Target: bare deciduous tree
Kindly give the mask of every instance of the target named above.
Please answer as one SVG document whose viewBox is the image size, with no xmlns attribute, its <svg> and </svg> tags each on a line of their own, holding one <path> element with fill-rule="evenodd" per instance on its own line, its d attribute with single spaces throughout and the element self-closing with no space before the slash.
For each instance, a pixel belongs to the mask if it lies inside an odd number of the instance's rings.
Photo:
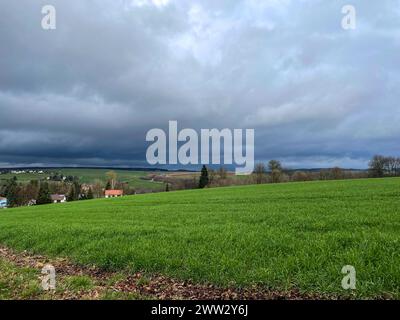
<svg viewBox="0 0 400 320">
<path fill-rule="evenodd" d="M 268 168 L 270 172 L 270 179 L 272 183 L 276 183 L 280 182 L 282 174 L 282 167 L 281 163 L 277 160 L 270 160 L 268 164 Z"/>
<path fill-rule="evenodd" d="M 263 163 L 259 163 L 255 165 L 254 173 L 255 177 L 255 180 L 257 184 L 261 184 L 261 183 L 265 182 L 266 172 L 266 168 L 264 164 Z"/>
<path fill-rule="evenodd" d="M 219 178 L 223 180 L 227 178 L 227 171 L 222 165 L 218 170 L 218 172 Z"/>
<path fill-rule="evenodd" d="M 111 188 L 114 189 L 117 181 L 117 174 L 116 172 L 112 170 L 113 171 L 108 171 L 106 174 L 107 177 L 111 185 Z"/>
<path fill-rule="evenodd" d="M 344 179 L 345 177 L 344 169 L 343 171 L 340 167 L 335 167 L 330 170 L 330 172 L 331 178 L 335 180 Z"/>
</svg>

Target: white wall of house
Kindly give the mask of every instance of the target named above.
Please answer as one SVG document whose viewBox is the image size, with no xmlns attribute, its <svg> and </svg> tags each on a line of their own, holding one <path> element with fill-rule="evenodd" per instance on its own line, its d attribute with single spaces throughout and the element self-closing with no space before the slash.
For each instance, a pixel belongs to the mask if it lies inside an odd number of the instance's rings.
<svg viewBox="0 0 400 320">
<path fill-rule="evenodd" d="M 66 197 L 65 197 L 61 200 L 53 200 L 53 203 L 65 203 L 66 201 Z"/>
</svg>

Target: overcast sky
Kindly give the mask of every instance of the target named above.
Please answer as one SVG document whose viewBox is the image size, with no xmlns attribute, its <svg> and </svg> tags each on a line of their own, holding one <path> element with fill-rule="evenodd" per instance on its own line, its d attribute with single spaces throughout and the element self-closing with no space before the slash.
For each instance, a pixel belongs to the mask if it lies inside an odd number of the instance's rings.
<svg viewBox="0 0 400 320">
<path fill-rule="evenodd" d="M 45 0 L 0 0 L 0 166 L 43 165 L 118 165 L 133 166 L 145 164 L 146 132 L 153 128 L 166 128 L 169 120 L 177 120 L 180 128 L 254 128 L 256 160 L 280 159 L 287 167 L 328 167 L 336 165 L 344 167 L 363 168 L 374 153 L 400 156 L 400 0 L 369 1 L 297 0 L 204 0 L 198 1 L 174 0 Z M 346 4 L 353 4 L 358 12 L 356 30 L 344 30 L 341 26 L 342 6 Z M 42 5 L 53 4 L 57 11 L 57 30 L 42 30 Z"/>
</svg>

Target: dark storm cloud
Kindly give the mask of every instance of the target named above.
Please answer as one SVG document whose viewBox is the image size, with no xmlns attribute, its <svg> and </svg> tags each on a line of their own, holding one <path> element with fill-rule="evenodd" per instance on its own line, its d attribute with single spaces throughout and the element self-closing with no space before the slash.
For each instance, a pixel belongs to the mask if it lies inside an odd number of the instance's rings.
<svg viewBox="0 0 400 320">
<path fill-rule="evenodd" d="M 254 128 L 256 132 L 256 157 L 260 159 L 279 158 L 290 166 L 331 166 L 363 167 L 373 153 L 399 155 L 400 114 L 398 105 L 400 78 L 398 70 L 400 63 L 400 6 L 398 1 L 351 1 L 357 11 L 357 30 L 346 31 L 341 28 L 341 7 L 348 2 L 323 0 L 297 1 L 286 0 L 200 1 L 146 0 L 20 1 L 2 0 L 0 4 L 0 98 L 1 123 L 0 132 L 0 165 L 60 164 L 105 165 L 130 165 L 145 164 L 145 133 L 152 128 L 166 128 L 169 120 L 178 120 L 180 127 L 207 128 Z M 57 30 L 45 31 L 41 28 L 41 7 L 47 4 L 53 4 L 57 11 Z"/>
</svg>

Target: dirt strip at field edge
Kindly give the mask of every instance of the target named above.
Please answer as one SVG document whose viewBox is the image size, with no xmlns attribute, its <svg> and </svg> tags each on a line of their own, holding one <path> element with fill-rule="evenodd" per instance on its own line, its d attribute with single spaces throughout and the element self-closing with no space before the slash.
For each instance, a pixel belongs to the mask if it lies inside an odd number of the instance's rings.
<svg viewBox="0 0 400 320">
<path fill-rule="evenodd" d="M 142 272 L 138 272 L 131 274 L 126 273 L 122 280 L 117 281 L 110 285 L 108 280 L 114 278 L 118 273 L 105 271 L 95 266 L 82 266 L 74 264 L 63 258 L 50 259 L 41 255 L 33 255 L 26 251 L 19 253 L 7 247 L 0 246 L 0 257 L 14 264 L 15 266 L 24 268 L 27 267 L 37 269 L 39 274 L 44 265 L 49 264 L 55 267 L 57 276 L 87 276 L 96 281 L 97 285 L 91 292 L 87 292 L 83 298 L 88 299 L 96 299 L 101 291 L 108 290 L 118 293 L 134 293 L 141 297 L 146 297 L 146 299 L 169 300 L 175 299 L 196 300 L 255 300 L 288 299 L 292 300 L 317 299 L 334 299 L 335 297 L 299 293 L 299 291 L 295 290 L 284 292 L 269 290 L 253 287 L 244 289 L 230 288 L 221 288 L 211 284 L 197 284 L 191 281 L 183 281 L 160 275 L 149 275 Z M 75 294 L 66 294 L 65 296 L 61 295 L 60 299 L 79 299 L 83 297 Z"/>
</svg>

